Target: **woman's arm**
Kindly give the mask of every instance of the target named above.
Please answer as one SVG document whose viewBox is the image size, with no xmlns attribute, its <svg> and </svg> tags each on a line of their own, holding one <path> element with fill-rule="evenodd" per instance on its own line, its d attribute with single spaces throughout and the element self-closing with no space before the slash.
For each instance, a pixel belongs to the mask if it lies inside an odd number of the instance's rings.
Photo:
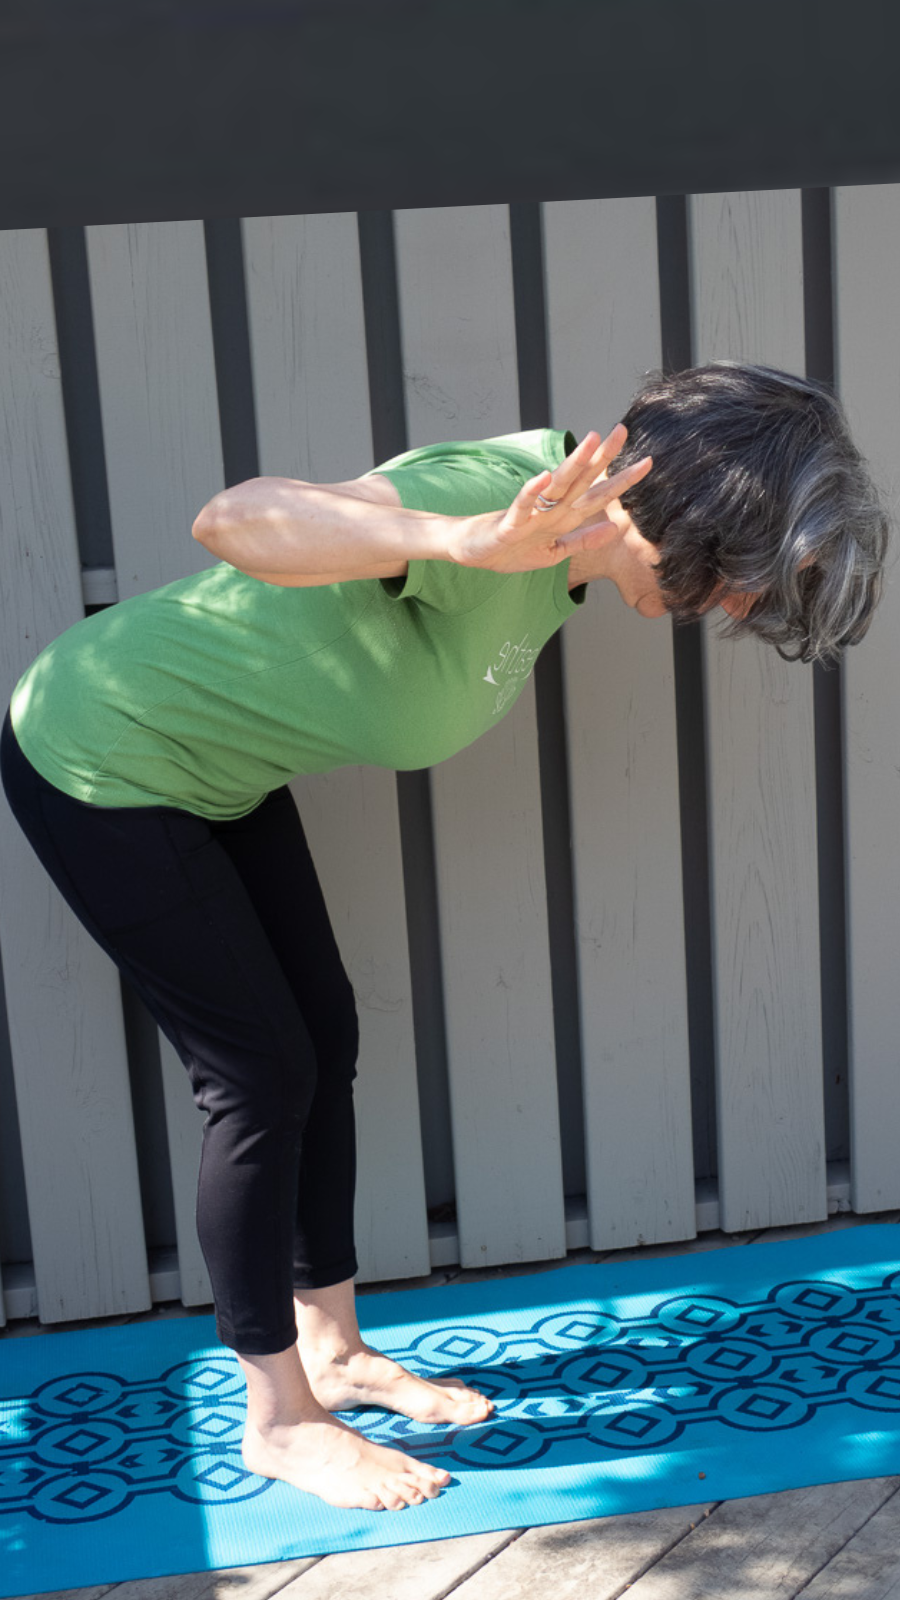
<svg viewBox="0 0 900 1600">
<path fill-rule="evenodd" d="M 253 478 L 219 494 L 204 506 L 192 526 L 192 535 L 216 556 L 259 580 L 283 586 L 315 586 L 361 578 L 404 576 L 411 558 L 448 559 L 441 542 L 449 518 L 403 508 L 398 491 L 387 477 L 373 476 L 332 485 L 316 485 L 284 478 Z"/>
<path fill-rule="evenodd" d="M 377 474 L 345 483 L 321 486 L 281 477 L 252 478 L 216 495 L 201 511 L 192 528 L 193 536 L 218 558 L 263 581 L 285 586 L 312 586 L 372 577 L 403 576 L 411 559 L 444 560 L 500 572 L 521 572 L 554 566 L 576 554 L 598 548 L 617 532 L 605 514 L 605 506 L 650 471 L 649 457 L 600 482 L 600 477 L 625 442 L 625 430 L 620 423 L 604 441 L 591 432 L 553 472 L 545 470 L 527 482 L 506 510 L 458 517 L 404 508 L 391 481 Z M 544 510 L 538 503 L 539 496 L 551 507 Z"/>
</svg>

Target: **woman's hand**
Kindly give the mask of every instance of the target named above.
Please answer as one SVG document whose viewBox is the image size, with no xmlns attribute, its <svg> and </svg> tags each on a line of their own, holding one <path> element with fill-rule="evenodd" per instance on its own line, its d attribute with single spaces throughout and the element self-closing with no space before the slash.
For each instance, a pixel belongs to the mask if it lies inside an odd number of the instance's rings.
<svg viewBox="0 0 900 1600">
<path fill-rule="evenodd" d="M 607 479 L 599 478 L 626 443 L 627 429 L 619 422 L 604 441 L 592 430 L 554 472 L 546 470 L 526 483 L 507 510 L 458 519 L 459 531 L 451 536 L 449 558 L 461 564 L 501 572 L 519 572 L 554 566 L 575 554 L 601 547 L 616 529 L 604 512 L 608 504 L 648 474 L 653 462 L 649 456 Z M 542 509 L 539 499 L 555 502 L 550 509 Z"/>
</svg>

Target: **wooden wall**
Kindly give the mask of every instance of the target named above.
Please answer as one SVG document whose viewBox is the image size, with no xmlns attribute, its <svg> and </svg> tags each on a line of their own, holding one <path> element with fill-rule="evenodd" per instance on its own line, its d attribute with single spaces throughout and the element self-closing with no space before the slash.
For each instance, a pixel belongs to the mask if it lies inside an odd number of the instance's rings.
<svg viewBox="0 0 900 1600">
<path fill-rule="evenodd" d="M 425 775 L 355 768 L 293 782 L 360 1012 L 358 1235 L 363 1282 L 412 1277 L 453 1260 L 465 1266 L 551 1259 L 581 1244 L 602 1250 L 817 1219 L 840 1207 L 867 1213 L 900 1205 L 900 1062 L 897 591 L 891 584 L 868 639 L 827 675 L 703 628 L 640 620 L 600 583 L 542 657 L 515 710 L 485 739 Z M 900 421 L 900 185 L 630 199 L 0 233 L 0 525 L 0 693 L 4 701 L 37 651 L 92 606 L 115 603 L 210 563 L 189 532 L 198 508 L 224 485 L 260 473 L 339 481 L 408 446 L 546 425 L 609 431 L 644 371 L 731 355 L 835 379 L 859 443 L 892 502 Z M 182 1064 L 36 863 L 0 795 L 0 945 L 6 1018 L 0 1014 L 0 1252 L 3 1316 L 65 1321 L 144 1309 L 161 1298 L 208 1306 L 211 1294 L 193 1223 L 201 1124 Z"/>
</svg>

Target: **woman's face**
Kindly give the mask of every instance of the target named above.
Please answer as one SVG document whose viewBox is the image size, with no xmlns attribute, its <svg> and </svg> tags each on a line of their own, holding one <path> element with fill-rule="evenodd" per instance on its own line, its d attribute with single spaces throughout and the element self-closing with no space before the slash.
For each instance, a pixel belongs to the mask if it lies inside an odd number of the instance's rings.
<svg viewBox="0 0 900 1600">
<path fill-rule="evenodd" d="M 624 602 L 641 616 L 651 618 L 663 616 L 667 610 L 659 585 L 659 577 L 655 568 L 659 553 L 657 547 L 643 537 L 627 512 L 615 500 L 607 508 L 607 516 L 620 527 L 621 536 L 618 548 L 618 559 L 610 575 L 615 583 Z"/>
<path fill-rule="evenodd" d="M 614 581 L 625 604 L 643 617 L 652 618 L 667 615 L 667 609 L 659 584 L 659 577 L 655 567 L 658 557 L 658 548 L 643 536 L 627 510 L 618 499 L 608 502 L 605 514 L 620 532 L 605 575 Z M 711 610 L 719 606 L 735 619 L 743 617 L 758 597 L 756 593 L 728 593 L 723 587 L 722 592 L 714 596 L 706 609 Z"/>
</svg>

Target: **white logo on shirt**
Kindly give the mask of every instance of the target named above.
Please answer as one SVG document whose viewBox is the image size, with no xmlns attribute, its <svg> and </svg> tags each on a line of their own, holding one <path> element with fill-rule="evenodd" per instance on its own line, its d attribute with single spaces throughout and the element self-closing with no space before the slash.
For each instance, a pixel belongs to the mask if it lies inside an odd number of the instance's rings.
<svg viewBox="0 0 900 1600">
<path fill-rule="evenodd" d="M 499 715 L 509 702 L 518 693 L 524 679 L 530 674 L 541 647 L 530 647 L 528 633 L 515 645 L 509 639 L 501 646 L 496 659 L 488 668 L 482 680 L 499 689 L 492 715 Z"/>
</svg>

